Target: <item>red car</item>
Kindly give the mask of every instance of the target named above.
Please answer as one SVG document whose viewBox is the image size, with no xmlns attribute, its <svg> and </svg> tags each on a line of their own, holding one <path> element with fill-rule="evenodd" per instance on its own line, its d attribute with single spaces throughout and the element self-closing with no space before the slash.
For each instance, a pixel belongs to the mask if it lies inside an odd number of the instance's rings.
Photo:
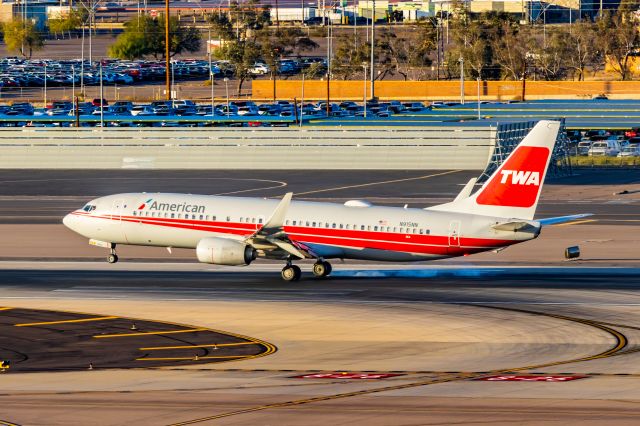
<svg viewBox="0 0 640 426">
<path fill-rule="evenodd" d="M 107 106 L 109 105 L 106 99 L 104 99 L 96 98 L 92 100 L 92 105 L 95 107 L 103 106 Z"/>
</svg>

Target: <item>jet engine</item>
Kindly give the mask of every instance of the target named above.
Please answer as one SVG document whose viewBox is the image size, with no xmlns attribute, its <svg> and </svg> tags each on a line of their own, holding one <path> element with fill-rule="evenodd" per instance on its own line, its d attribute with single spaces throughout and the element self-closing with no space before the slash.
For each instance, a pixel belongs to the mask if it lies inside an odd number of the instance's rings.
<svg viewBox="0 0 640 426">
<path fill-rule="evenodd" d="M 226 238 L 212 237 L 208 237 L 200 240 L 196 248 L 197 257 L 200 262 L 204 263 L 234 266 L 240 266 L 249 265 L 256 257 L 256 252 L 254 248 L 242 242 Z"/>
</svg>

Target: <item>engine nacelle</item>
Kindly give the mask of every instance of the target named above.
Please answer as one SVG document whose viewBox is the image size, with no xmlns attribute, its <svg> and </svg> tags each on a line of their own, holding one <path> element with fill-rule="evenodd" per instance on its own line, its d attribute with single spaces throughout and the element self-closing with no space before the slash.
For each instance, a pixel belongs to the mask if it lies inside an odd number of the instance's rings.
<svg viewBox="0 0 640 426">
<path fill-rule="evenodd" d="M 212 237 L 208 237 L 200 240 L 196 248 L 197 257 L 200 262 L 204 263 L 234 266 L 249 265 L 256 257 L 256 252 L 254 248 L 239 241 L 226 238 Z"/>
</svg>

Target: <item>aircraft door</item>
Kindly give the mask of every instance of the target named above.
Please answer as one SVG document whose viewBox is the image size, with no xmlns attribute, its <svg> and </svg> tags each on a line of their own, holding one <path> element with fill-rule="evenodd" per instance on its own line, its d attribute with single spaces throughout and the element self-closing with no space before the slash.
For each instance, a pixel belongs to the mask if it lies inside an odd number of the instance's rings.
<svg viewBox="0 0 640 426">
<path fill-rule="evenodd" d="M 450 221 L 448 237 L 448 241 L 449 247 L 460 247 L 460 230 L 461 222 L 456 220 L 457 221 Z"/>
<path fill-rule="evenodd" d="M 124 211 L 125 205 L 125 201 L 121 199 L 114 201 L 112 207 L 112 221 L 115 239 L 117 238 L 117 241 L 112 242 L 126 242 L 126 238 L 123 225 L 122 227 L 122 216 Z"/>
</svg>

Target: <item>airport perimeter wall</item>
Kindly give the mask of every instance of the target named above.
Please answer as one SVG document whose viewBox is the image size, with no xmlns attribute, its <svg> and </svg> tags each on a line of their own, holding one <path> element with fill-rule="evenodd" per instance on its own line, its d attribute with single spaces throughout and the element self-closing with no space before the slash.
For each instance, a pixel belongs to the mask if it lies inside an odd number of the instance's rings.
<svg viewBox="0 0 640 426">
<path fill-rule="evenodd" d="M 454 169 L 483 170 L 494 153 L 497 126 L 472 126 L 441 125 L 404 127 L 396 126 L 323 126 L 268 128 L 107 128 L 0 128 L 0 168 L 11 169 L 45 168 L 60 169 L 260 169 L 350 169 L 431 170 Z"/>
<path fill-rule="evenodd" d="M 594 96 L 604 94 L 611 98 L 640 99 L 640 81 L 527 81 L 525 85 L 525 100 L 550 99 L 590 99 Z M 382 100 L 460 100 L 460 81 L 378 81 L 374 83 L 375 95 Z M 501 101 L 522 99 L 523 87 L 522 81 L 482 81 L 478 84 L 476 80 L 464 82 L 465 101 L 472 102 L 478 99 L 478 90 L 481 100 L 496 100 Z M 370 96 L 370 83 L 368 82 L 365 90 L 364 81 L 339 81 L 335 80 L 330 82 L 330 98 L 338 100 L 362 100 L 366 91 L 366 97 Z M 275 98 L 280 99 L 302 99 L 302 80 L 277 80 Z M 322 100 L 327 98 L 327 81 L 304 81 L 304 99 Z M 274 99 L 273 80 L 253 80 L 252 85 L 252 95 L 254 99 Z"/>
</svg>

